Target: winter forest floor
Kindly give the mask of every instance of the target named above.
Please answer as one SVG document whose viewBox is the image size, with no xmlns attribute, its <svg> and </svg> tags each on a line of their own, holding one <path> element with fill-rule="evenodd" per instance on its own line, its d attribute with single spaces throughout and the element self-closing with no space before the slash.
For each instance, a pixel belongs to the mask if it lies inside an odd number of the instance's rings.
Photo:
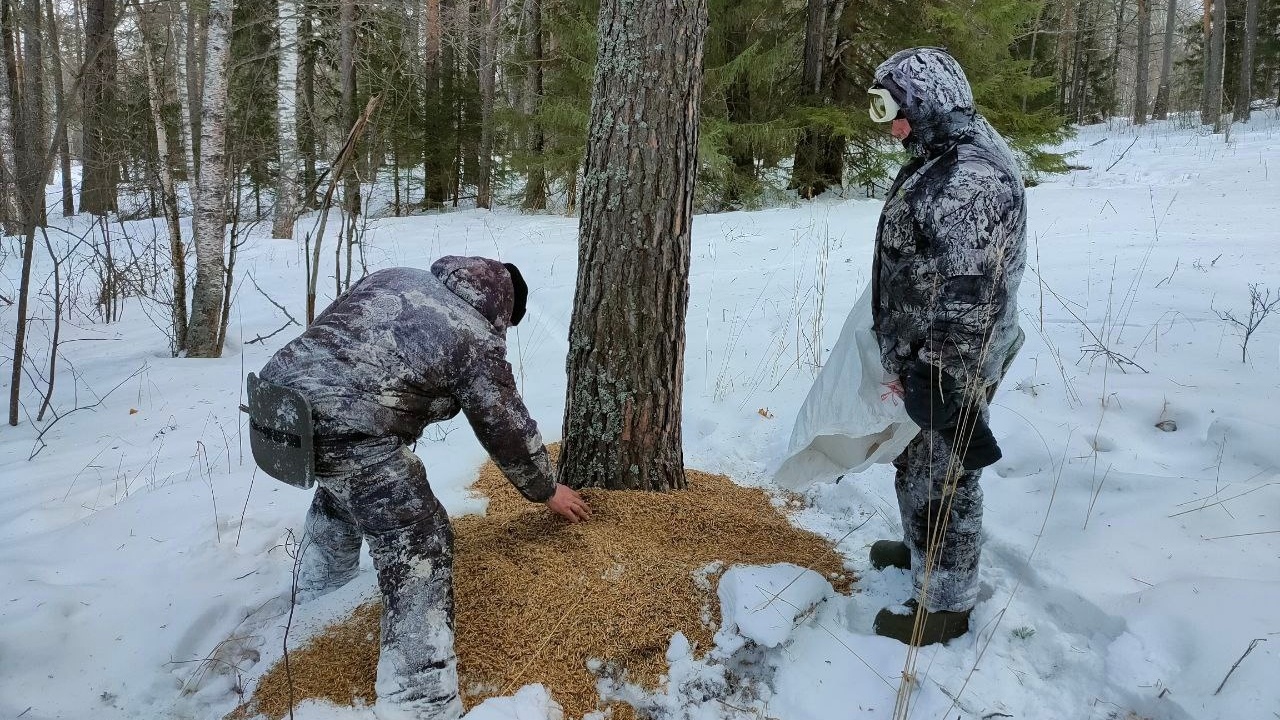
<svg viewBox="0 0 1280 720">
<path fill-rule="evenodd" d="M 997 397 L 991 414 L 1006 457 L 984 475 L 986 542 L 973 632 L 948 646 L 920 652 L 910 718 L 1262 720 L 1280 716 L 1280 390 L 1280 315 L 1262 321 L 1242 362 L 1240 333 L 1218 313 L 1248 314 L 1250 282 L 1280 292 L 1280 119 L 1270 110 L 1224 137 L 1173 123 L 1085 127 L 1066 146 L 1081 169 L 1029 189 L 1029 264 L 1019 297 L 1027 341 Z M 23 424 L 0 433 L 0 718 L 218 718 L 236 707 L 281 654 L 292 566 L 287 539 L 301 524 L 310 496 L 254 473 L 239 408 L 242 380 L 298 331 L 274 303 L 303 318 L 303 265 L 299 247 L 269 238 L 263 223 L 240 250 L 234 310 L 221 360 L 169 358 L 162 307 L 127 299 L 116 322 L 103 323 L 95 311 L 95 261 L 82 245 L 62 267 L 71 287 L 72 319 L 64 324 L 53 412 L 36 423 L 48 362 L 52 262 L 39 252 Z M 833 199 L 761 211 L 699 216 L 694 225 L 684 416 L 687 465 L 767 489 L 808 386 L 868 278 L 878 201 Z M 771 647 L 758 643 L 750 665 L 736 665 L 754 622 L 742 613 L 706 657 L 673 639 L 668 687 L 656 696 L 615 688 L 664 718 L 891 718 L 906 655 L 904 646 L 871 634 L 873 614 L 911 593 L 906 573 L 872 571 L 865 555 L 870 542 L 900 533 L 890 465 L 809 489 L 793 520 L 833 541 L 857 581 L 850 596 L 811 586 L 817 609 Z M 521 266 L 531 287 L 529 318 L 508 339 L 527 403 L 549 442 L 557 439 L 564 400 L 564 358 L 575 274 L 577 221 L 559 216 L 463 211 L 369 222 L 368 266 L 424 265 L 442 254 L 496 255 Z M 484 499 L 469 492 L 484 455 L 461 420 L 431 430 L 418 445 L 433 487 L 453 516 L 483 512 Z M 338 593 L 297 609 L 290 647 L 376 594 L 367 558 L 360 578 Z M 472 719 L 547 718 L 545 690 L 532 685 L 473 710 Z M 388 717 L 384 712 L 309 703 L 295 713 L 299 720 Z M 118 241 L 144 248 L 164 224 L 146 219 L 113 227 Z M 14 238 L 3 240 L 0 295 L 14 297 L 20 268 Z M 736 588 L 774 588 L 788 568 L 739 569 Z M 89 219 L 58 220 L 54 249 L 70 247 Z M 13 328 L 16 308 L 0 305 L 0 327 Z"/>
</svg>

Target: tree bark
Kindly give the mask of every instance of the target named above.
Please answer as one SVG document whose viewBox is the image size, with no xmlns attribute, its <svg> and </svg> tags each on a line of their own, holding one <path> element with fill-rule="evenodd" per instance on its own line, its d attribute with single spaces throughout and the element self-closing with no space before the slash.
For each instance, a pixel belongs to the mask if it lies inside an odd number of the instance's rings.
<svg viewBox="0 0 1280 720">
<path fill-rule="evenodd" d="M 1150 54 L 1150 39 L 1151 25 L 1150 0 L 1137 0 L 1138 7 L 1137 16 L 1137 34 L 1136 67 L 1134 113 L 1133 120 L 1135 125 L 1144 125 L 1147 121 Z"/>
<path fill-rule="evenodd" d="M 298 146 L 297 123 L 298 28 L 296 0 L 278 0 L 278 33 L 277 132 L 278 138 L 279 172 L 272 234 L 277 238 L 292 239 L 297 210 Z"/>
<path fill-rule="evenodd" d="M 681 411 L 694 181 L 696 176 L 703 45 L 707 19 L 706 0 L 603 0 L 599 17 L 599 46 L 588 139 L 576 291 L 570 330 L 567 396 L 559 481 L 571 486 L 663 490 L 684 488 Z"/>
<path fill-rule="evenodd" d="M 52 0 L 45 0 L 45 10 L 49 31 L 50 58 L 53 62 L 52 75 L 54 81 L 55 113 L 56 118 L 64 118 L 67 112 L 64 91 L 64 69 L 58 33 L 58 20 Z M 68 134 L 65 121 L 57 123 L 58 136 L 55 140 L 59 151 L 63 217 L 69 217 L 75 214 L 74 192 L 71 176 L 71 164 Z"/>
<path fill-rule="evenodd" d="M 1213 124 L 1215 132 L 1222 132 L 1222 122 L 1223 88 L 1225 66 L 1225 52 L 1227 19 L 1226 12 L 1226 0 L 1212 0 L 1212 29 L 1208 56 L 1209 60 L 1207 96 L 1204 109 L 1208 112 L 1208 117 L 1202 117 L 1202 124 Z"/>
<path fill-rule="evenodd" d="M 3 36 L 3 46 L 0 50 L 0 227 L 5 235 L 18 235 L 22 229 L 21 214 L 19 208 L 16 174 L 16 139 L 21 132 L 15 123 L 19 110 L 18 105 L 19 92 L 17 87 L 16 58 L 13 41 L 11 9 L 8 0 L 0 0 L 0 32 Z"/>
<path fill-rule="evenodd" d="M 17 172 L 17 188 L 24 235 L 22 265 L 18 296 L 10 395 L 9 424 L 15 427 L 19 421 L 21 384 L 36 229 L 43 221 L 45 125 L 43 106 L 43 46 L 42 13 L 40 0 L 27 0 L 21 9 L 21 19 L 23 54 L 20 99 L 14 106 L 18 113 L 14 123 Z M 16 45 L 9 33 L 15 28 L 5 24 L 5 52 L 16 58 Z M 12 21 L 12 8 L 5 8 L 11 11 L 6 13 Z M 7 6 L 11 0 L 3 0 Z"/>
<path fill-rule="evenodd" d="M 223 294 L 225 290 L 227 185 L 225 129 L 227 111 L 230 44 L 229 39 L 233 0 L 211 0 L 205 26 L 207 35 L 200 123 L 201 128 L 197 204 L 193 225 L 197 267 L 187 339 L 188 357 L 220 357 L 222 348 L 218 341 L 222 324 Z"/>
<path fill-rule="evenodd" d="M 1238 74 L 1234 105 L 1233 120 L 1241 122 L 1249 122 L 1251 115 L 1252 92 L 1256 45 L 1258 34 L 1258 22 L 1259 4 L 1258 0 L 1247 0 L 1242 42 L 1241 62 Z"/>
<path fill-rule="evenodd" d="M 168 139 L 168 133 L 162 113 L 163 100 L 166 96 L 157 72 L 151 39 L 147 34 L 148 27 L 152 26 L 139 0 L 134 0 L 134 6 L 139 18 L 141 36 L 140 40 L 147 79 L 150 113 L 155 135 L 157 151 L 157 179 L 161 189 L 163 211 L 169 236 L 170 268 L 172 275 L 171 317 L 172 349 L 175 358 L 186 349 L 186 338 L 188 327 L 186 277 L 186 251 L 181 232 L 177 192 L 172 170 L 174 163 Z"/>
<path fill-rule="evenodd" d="M 423 104 L 426 120 L 423 137 L 424 179 L 424 208 L 442 207 L 448 198 L 452 183 L 449 170 L 453 153 L 445 147 L 447 125 L 452 123 L 451 114 L 447 112 L 442 101 L 444 73 L 447 68 L 443 55 L 442 0 L 425 0 L 421 32 L 423 71 Z"/>
<path fill-rule="evenodd" d="M 1163 42 L 1161 75 L 1153 110 L 1154 119 L 1165 120 L 1168 116 L 1172 78 L 1172 67 L 1173 43 L 1177 21 L 1177 0 L 1167 0 L 1166 19 Z"/>
<path fill-rule="evenodd" d="M 83 110 L 84 140 L 82 152 L 83 174 L 81 193 L 81 210 L 100 216 L 116 210 L 120 163 L 115 151 L 118 145 L 112 119 L 118 111 L 116 104 L 116 76 L 117 54 L 114 33 L 116 9 L 115 0 L 88 0 L 86 7 L 86 52 L 88 64 L 83 81 Z"/>
<path fill-rule="evenodd" d="M 543 52 L 541 10 L 542 0 L 524 0 L 523 16 L 524 50 L 526 69 L 523 97 L 523 111 L 529 124 L 526 148 L 532 158 L 539 158 L 544 151 L 545 141 L 542 125 L 535 119 L 540 111 L 544 89 Z M 522 206 L 527 210 L 545 210 L 547 197 L 546 176 L 544 167 L 536 163 L 530 170 L 526 182 Z"/>
<path fill-rule="evenodd" d="M 341 116 L 344 127 L 353 127 L 360 113 L 357 104 L 357 82 L 355 62 L 356 48 L 356 15 L 357 9 L 355 0 L 340 0 L 339 11 L 341 86 Z M 344 178 L 343 191 L 343 209 L 352 216 L 359 215 L 361 202 L 358 177 L 354 162 Z"/>
<path fill-rule="evenodd" d="M 304 0 L 301 5 L 303 14 L 301 21 L 301 37 L 306 40 L 305 45 L 299 49 L 302 61 L 301 77 L 302 119 L 298 135 L 302 160 L 302 187 L 308 193 L 312 193 L 318 182 L 317 169 L 318 143 L 318 134 L 316 126 L 315 99 L 316 56 L 311 40 L 313 24 L 310 7 Z M 313 207 L 313 196 L 309 194 L 301 200 L 303 209 Z"/>
<path fill-rule="evenodd" d="M 478 158 L 477 207 L 487 209 L 492 206 L 492 185 L 494 142 L 493 117 L 498 46 L 498 31 L 504 6 L 503 0 L 483 0 L 483 5 L 486 9 L 482 18 L 484 24 L 478 81 L 481 105 L 481 134 Z"/>
<path fill-rule="evenodd" d="M 845 139 L 824 126 L 810 126 L 801 131 L 795 152 L 791 185 L 802 197 L 811 198 L 820 195 L 830 187 L 840 187 L 843 179 Z M 829 63 L 834 59 L 834 42 L 839 22 L 846 0 L 809 0 L 807 8 L 805 46 L 802 79 L 802 93 L 813 105 L 824 104 L 830 101 Z"/>
</svg>

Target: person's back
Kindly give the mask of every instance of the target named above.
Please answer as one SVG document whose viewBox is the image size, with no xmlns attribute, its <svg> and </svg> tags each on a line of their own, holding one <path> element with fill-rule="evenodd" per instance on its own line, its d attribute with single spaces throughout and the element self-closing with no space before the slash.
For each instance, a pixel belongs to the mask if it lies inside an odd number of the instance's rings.
<svg viewBox="0 0 1280 720">
<path fill-rule="evenodd" d="M 426 424 L 454 416 L 460 408 L 454 396 L 470 377 L 490 368 L 476 366 L 477 361 L 506 355 L 499 315 L 489 319 L 443 283 L 434 273 L 414 268 L 392 268 L 371 273 L 339 298 L 299 337 L 279 351 L 262 370 L 261 378 L 300 390 L 308 397 L 321 422 L 368 435 L 394 435 L 413 440 Z M 459 257 L 443 266 L 473 266 L 470 276 L 480 275 L 484 268 Z M 501 311 L 502 300 L 492 304 L 495 311 Z M 501 295 L 497 281 L 490 292 Z M 511 299 L 505 298 L 509 316 Z"/>
<path fill-rule="evenodd" d="M 303 334 L 278 351 L 262 370 L 261 380 L 294 390 L 313 408 L 316 490 L 304 531 L 297 597 L 305 601 L 341 587 L 357 574 L 362 540 L 368 542 L 383 598 L 377 690 L 379 700 L 445 720 L 462 716 L 453 649 L 452 534 L 447 514 L 431 491 L 423 464 L 409 447 L 427 425 L 464 412 L 480 443 L 519 492 L 572 522 L 588 519 L 590 513 L 576 492 L 556 483 L 543 441 L 519 394 L 506 353 L 505 332 L 524 315 L 525 285 L 516 268 L 493 259 L 448 256 L 437 261 L 429 272 L 405 267 L 373 272 L 332 303 Z"/>
</svg>

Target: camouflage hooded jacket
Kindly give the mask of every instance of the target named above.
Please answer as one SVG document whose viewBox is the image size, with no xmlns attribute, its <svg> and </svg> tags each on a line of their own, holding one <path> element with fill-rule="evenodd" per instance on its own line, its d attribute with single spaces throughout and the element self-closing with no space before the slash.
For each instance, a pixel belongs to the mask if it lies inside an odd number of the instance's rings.
<svg viewBox="0 0 1280 720">
<path fill-rule="evenodd" d="M 892 184 L 878 225 L 873 273 L 873 315 L 884 366 L 889 373 L 901 374 L 906 364 L 915 358 L 938 366 L 963 383 L 976 380 L 984 385 L 998 381 L 1005 361 L 1020 341 L 1015 298 L 1025 263 L 1026 210 L 1022 177 L 1011 150 L 990 124 L 976 112 L 971 88 L 959 64 L 947 53 L 930 47 L 899 51 L 876 70 L 876 83 L 893 94 L 912 130 L 904 144 L 913 156 Z"/>
<path fill-rule="evenodd" d="M 538 430 L 521 400 L 506 353 L 505 337 L 515 300 L 510 274 L 500 262 L 484 258 L 448 256 L 436 261 L 429 272 L 413 268 L 392 268 L 371 273 L 332 303 L 304 333 L 277 352 L 262 370 L 263 379 L 300 390 L 312 403 L 318 435 L 350 433 L 374 436 L 396 436 L 411 443 L 427 425 L 464 413 L 483 447 L 516 488 L 529 500 L 546 501 L 555 491 L 551 467 Z"/>
</svg>

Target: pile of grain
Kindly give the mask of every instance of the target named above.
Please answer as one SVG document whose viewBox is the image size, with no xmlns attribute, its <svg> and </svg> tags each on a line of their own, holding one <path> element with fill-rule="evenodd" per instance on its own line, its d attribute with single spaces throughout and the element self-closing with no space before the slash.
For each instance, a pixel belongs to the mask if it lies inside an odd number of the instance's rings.
<svg viewBox="0 0 1280 720">
<path fill-rule="evenodd" d="M 588 659 L 596 659 L 625 670 L 630 680 L 654 686 L 666 670 L 665 651 L 673 633 L 684 632 L 696 649 L 707 650 L 719 621 L 714 584 L 699 586 L 694 573 L 717 561 L 727 565 L 789 562 L 817 570 L 844 591 L 851 581 L 839 556 L 824 539 L 791 525 L 762 490 L 740 487 L 724 476 L 688 471 L 688 490 L 666 493 L 588 490 L 584 494 L 594 514 L 591 522 L 573 525 L 560 521 L 542 506 L 524 502 L 490 462 L 482 468 L 475 489 L 491 498 L 487 514 L 455 520 L 456 647 L 464 699 L 469 708 L 487 697 L 509 694 L 527 683 L 544 683 L 572 720 L 599 706 Z M 371 602 L 290 654 L 294 702 L 320 697 L 337 704 L 373 703 L 380 604 Z M 264 674 L 252 699 L 234 714 L 243 718 L 258 712 L 274 720 L 288 714 L 290 694 L 283 662 Z"/>
</svg>

